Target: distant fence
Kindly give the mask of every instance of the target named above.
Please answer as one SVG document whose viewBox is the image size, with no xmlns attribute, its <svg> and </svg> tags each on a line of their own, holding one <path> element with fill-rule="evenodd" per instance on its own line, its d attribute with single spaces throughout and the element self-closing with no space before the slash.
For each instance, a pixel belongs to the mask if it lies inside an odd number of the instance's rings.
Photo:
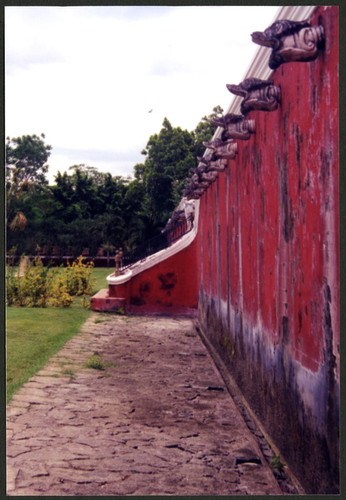
<svg viewBox="0 0 346 500">
<path fill-rule="evenodd" d="M 192 229 L 193 225 L 193 217 L 192 215 L 182 220 L 171 224 L 167 229 L 130 251 L 124 252 L 122 260 L 122 270 L 126 269 L 136 262 L 142 260 L 150 255 L 168 247 Z M 73 254 L 63 255 L 63 249 L 60 250 L 58 247 L 53 247 L 50 253 L 48 247 L 44 247 L 41 252 L 35 255 L 26 255 L 31 260 L 38 256 L 44 265 L 63 266 L 70 264 L 81 255 L 84 257 L 84 263 L 93 262 L 96 267 L 115 267 L 115 255 L 104 255 L 105 251 L 100 249 L 96 255 L 89 255 L 89 249 L 85 249 L 78 254 Z M 6 264 L 18 265 L 22 255 L 14 255 L 6 254 Z"/>
<path fill-rule="evenodd" d="M 125 252 L 123 256 L 121 269 L 123 271 L 135 263 L 144 259 L 153 254 L 170 246 L 193 228 L 193 215 L 192 215 L 178 222 L 170 224 L 169 228 L 135 248 L 135 249 L 129 252 Z"/>
<path fill-rule="evenodd" d="M 28 259 L 33 260 L 37 256 L 41 259 L 44 266 L 52 265 L 53 266 L 66 266 L 70 264 L 76 260 L 80 255 L 73 256 L 73 255 L 28 255 Z M 115 266 L 114 256 L 102 256 L 98 255 L 94 256 L 87 255 L 83 255 L 84 259 L 84 263 L 94 262 L 95 267 L 111 267 Z M 6 254 L 6 263 L 13 265 L 19 265 L 20 260 L 23 255 L 10 255 Z"/>
</svg>

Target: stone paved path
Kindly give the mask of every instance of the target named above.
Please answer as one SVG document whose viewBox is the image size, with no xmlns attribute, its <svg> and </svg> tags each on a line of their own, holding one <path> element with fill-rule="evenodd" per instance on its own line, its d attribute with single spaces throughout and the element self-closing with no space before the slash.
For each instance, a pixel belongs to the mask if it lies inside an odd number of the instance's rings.
<svg viewBox="0 0 346 500">
<path fill-rule="evenodd" d="M 278 495 L 283 494 L 262 454 L 255 438 L 246 425 L 227 390 L 208 353 L 189 319 L 110 316 L 94 313 L 84 325 L 81 333 L 68 342 L 62 350 L 16 394 L 7 410 L 7 494 L 11 496 L 45 495 L 68 496 L 87 495 Z M 104 370 L 85 368 L 85 364 L 96 351 L 107 365 Z"/>
</svg>

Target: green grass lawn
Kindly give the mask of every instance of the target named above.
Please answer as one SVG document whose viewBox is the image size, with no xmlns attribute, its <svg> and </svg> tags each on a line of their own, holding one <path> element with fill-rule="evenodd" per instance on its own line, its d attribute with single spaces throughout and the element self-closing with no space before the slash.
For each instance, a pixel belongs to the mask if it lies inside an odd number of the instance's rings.
<svg viewBox="0 0 346 500">
<path fill-rule="evenodd" d="M 112 268 L 95 268 L 93 269 L 92 278 L 94 281 L 93 285 L 94 287 L 94 293 L 95 293 L 101 289 L 106 288 L 108 288 L 108 284 L 106 280 L 107 276 L 114 272 L 114 267 L 110 267 Z"/>
<path fill-rule="evenodd" d="M 78 333 L 82 325 L 89 316 L 91 311 L 82 307 L 81 300 L 77 299 L 70 308 L 45 308 L 7 307 L 6 335 L 6 362 L 7 402 L 11 399 L 14 393 L 32 376 L 45 365 L 49 358 L 59 351 L 68 340 Z M 113 272 L 114 268 L 95 268 L 92 274 L 94 294 L 102 288 L 107 288 L 106 277 Z"/>
</svg>

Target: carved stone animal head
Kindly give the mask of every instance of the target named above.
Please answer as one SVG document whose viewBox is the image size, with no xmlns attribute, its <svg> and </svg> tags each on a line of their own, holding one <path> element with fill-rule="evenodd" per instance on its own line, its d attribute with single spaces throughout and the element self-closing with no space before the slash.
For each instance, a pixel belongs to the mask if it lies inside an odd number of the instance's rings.
<svg viewBox="0 0 346 500">
<path fill-rule="evenodd" d="M 249 139 L 250 135 L 255 132 L 255 120 L 246 120 L 244 115 L 233 115 L 235 118 L 230 121 L 227 125 L 222 135 L 222 139 L 225 141 L 231 139 L 238 139 L 245 140 Z"/>
<path fill-rule="evenodd" d="M 263 46 L 270 47 L 273 49 L 269 60 L 269 68 L 276 69 L 283 63 L 295 61 L 305 62 L 313 60 L 318 56 L 319 52 L 324 46 L 324 31 L 323 26 L 311 26 L 307 20 L 298 22 L 287 20 L 278 20 L 263 32 L 255 32 L 251 34 L 253 42 Z"/>
<path fill-rule="evenodd" d="M 238 85 L 230 84 L 226 84 L 227 89 L 231 92 L 236 95 L 241 95 L 239 96 L 245 97 L 252 91 L 260 89 L 273 85 L 273 80 L 263 80 L 256 78 L 250 78 L 246 79 Z"/>
<path fill-rule="evenodd" d="M 232 93 L 243 97 L 243 100 L 241 104 L 241 113 L 245 115 L 252 110 L 272 111 L 277 109 L 281 96 L 280 87 L 273 85 L 273 80 L 262 80 L 255 78 L 250 78 L 245 80 L 238 85 L 233 85 L 227 84 L 227 88 Z"/>
<path fill-rule="evenodd" d="M 219 118 L 211 118 L 211 123 L 218 126 L 225 128 L 231 123 L 236 123 L 240 122 L 244 118 L 243 115 L 239 115 L 231 113 L 229 113 Z"/>
<path fill-rule="evenodd" d="M 215 140 L 208 142 L 204 142 L 203 145 L 213 150 L 213 156 L 212 161 L 216 161 L 221 158 L 228 159 L 233 159 L 237 152 L 237 143 L 233 139 L 223 140 L 217 137 Z"/>
<path fill-rule="evenodd" d="M 280 43 L 279 39 L 285 36 L 293 34 L 297 32 L 302 28 L 310 26 L 310 24 L 307 20 L 301 21 L 281 20 L 277 20 L 263 32 L 253 32 L 251 35 L 253 42 L 260 45 L 274 48 L 274 49 L 278 47 Z"/>
<path fill-rule="evenodd" d="M 215 150 L 218 146 L 222 145 L 223 143 L 222 139 L 218 138 L 217 138 L 213 140 L 208 142 L 203 142 L 203 144 L 206 148 Z"/>
</svg>

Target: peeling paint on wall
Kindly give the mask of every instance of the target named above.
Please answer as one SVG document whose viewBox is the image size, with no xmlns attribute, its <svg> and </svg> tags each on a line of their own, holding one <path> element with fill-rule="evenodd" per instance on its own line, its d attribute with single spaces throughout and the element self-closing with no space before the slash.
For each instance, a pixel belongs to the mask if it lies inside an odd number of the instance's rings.
<svg viewBox="0 0 346 500">
<path fill-rule="evenodd" d="M 216 181 L 201 198 L 199 230 L 200 258 L 199 320 L 202 328 L 229 368 L 248 401 L 309 493 L 338 493 L 339 342 L 338 228 L 338 6 L 316 8 L 311 23 L 323 25 L 326 41 L 324 50 L 316 60 L 305 63 L 296 62 L 284 64 L 273 73 L 274 84 L 281 87 L 281 105 L 273 112 L 251 111 L 248 116 L 256 121 L 256 132 L 245 142 L 239 140 L 237 159 L 231 161 Z"/>
</svg>

